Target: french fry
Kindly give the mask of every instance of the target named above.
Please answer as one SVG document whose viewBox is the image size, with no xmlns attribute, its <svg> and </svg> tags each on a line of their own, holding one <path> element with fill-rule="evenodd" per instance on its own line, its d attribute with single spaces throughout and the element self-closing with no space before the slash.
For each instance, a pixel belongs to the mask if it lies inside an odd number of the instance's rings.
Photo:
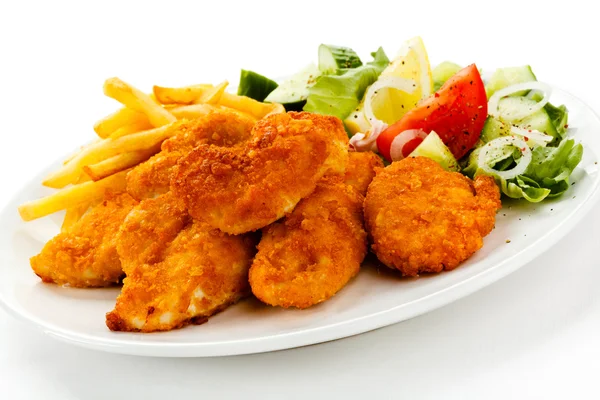
<svg viewBox="0 0 600 400">
<path fill-rule="evenodd" d="M 118 129 L 126 125 L 137 123 L 144 122 L 148 125 L 150 125 L 148 118 L 145 114 L 127 107 L 124 107 L 100 120 L 93 126 L 95 131 L 100 138 L 107 138 Z"/>
<path fill-rule="evenodd" d="M 158 127 L 174 122 L 176 119 L 170 112 L 162 107 L 154 101 L 146 94 L 117 78 L 110 78 L 105 81 L 104 88 L 104 93 L 108 96 L 120 102 L 130 108 L 143 113 L 147 116 L 153 126 Z"/>
<path fill-rule="evenodd" d="M 178 88 L 173 88 L 157 86 L 153 86 L 153 93 L 158 102 L 165 105 L 174 104 L 191 104 L 208 90 L 215 86 L 208 84 L 198 84 L 200 85 L 195 85 Z"/>
<path fill-rule="evenodd" d="M 217 104 L 221 98 L 225 90 L 228 85 L 228 81 L 225 81 L 214 87 L 208 89 L 199 96 L 194 102 L 196 104 Z"/>
<path fill-rule="evenodd" d="M 91 204 L 87 202 L 68 209 L 67 207 L 61 228 L 61 232 L 65 232 L 70 230 L 73 226 L 89 208 Z M 86 173 L 81 173 L 76 183 L 79 184 L 90 181 L 90 177 L 85 174 Z"/>
<path fill-rule="evenodd" d="M 281 113 L 285 112 L 284 108 L 281 104 L 275 103 L 265 103 L 259 102 L 251 98 L 244 96 L 240 96 L 225 92 L 224 92 L 220 98 L 219 103 L 220 105 L 238 110 L 252 115 L 258 119 L 260 119 L 270 114 Z"/>
<path fill-rule="evenodd" d="M 96 139 L 90 143 L 80 147 L 78 150 L 69 156 L 63 161 L 63 165 L 67 164 L 69 162 L 73 159 L 82 151 L 86 148 L 95 144 L 102 140 L 103 139 L 98 138 Z"/>
<path fill-rule="evenodd" d="M 138 132 L 150 129 L 153 127 L 148 120 L 144 121 L 139 121 L 126 125 L 122 126 L 116 130 L 110 135 L 110 139 L 114 140 L 127 135 Z"/>
<path fill-rule="evenodd" d="M 194 104 L 190 105 L 186 105 L 175 107 L 169 111 L 179 119 L 187 118 L 185 119 L 193 119 L 207 114 L 212 111 L 217 109 L 219 107 L 209 104 Z"/>
<path fill-rule="evenodd" d="M 18 208 L 21 218 L 25 221 L 30 221 L 53 213 L 61 210 L 76 207 L 80 205 L 102 199 L 107 191 L 111 191 L 120 192 L 125 190 L 126 184 L 126 175 L 129 170 L 125 170 L 96 182 L 91 181 L 83 183 L 66 188 L 46 197 L 29 202 L 22 205 Z"/>
<path fill-rule="evenodd" d="M 78 178 L 84 166 L 95 164 L 122 153 L 149 149 L 161 143 L 167 138 L 176 133 L 180 123 L 178 122 L 149 130 L 130 134 L 114 140 L 112 139 L 103 140 L 86 148 L 69 162 L 57 171 L 51 174 L 43 181 L 43 185 L 53 188 L 62 188 L 75 182 Z"/>
<path fill-rule="evenodd" d="M 159 144 L 149 149 L 123 153 L 117 155 L 95 164 L 83 167 L 83 171 L 94 181 L 98 181 L 106 177 L 139 164 L 149 159 L 153 155 L 160 151 L 160 144 Z"/>
<path fill-rule="evenodd" d="M 65 218 L 64 216 L 63 222 L 61 226 L 61 232 L 66 232 L 70 230 L 80 219 L 87 211 L 91 205 L 86 202 L 79 205 L 66 209 Z"/>
<path fill-rule="evenodd" d="M 182 105 L 175 107 L 171 108 L 171 112 L 179 119 L 187 119 L 189 120 L 201 117 L 213 111 L 220 111 L 218 110 L 228 111 L 239 115 L 246 118 L 252 118 L 255 122 L 257 119 L 255 116 L 235 109 L 218 105 L 206 104 L 194 104 L 190 105 Z"/>
</svg>

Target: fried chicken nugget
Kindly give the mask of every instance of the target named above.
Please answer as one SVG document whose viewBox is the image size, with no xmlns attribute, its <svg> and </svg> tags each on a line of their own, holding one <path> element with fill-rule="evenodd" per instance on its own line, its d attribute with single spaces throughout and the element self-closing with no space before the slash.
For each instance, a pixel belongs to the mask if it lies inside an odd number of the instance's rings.
<svg viewBox="0 0 600 400">
<path fill-rule="evenodd" d="M 275 306 L 305 308 L 322 302 L 330 298 L 346 285 L 358 272 L 367 250 L 366 233 L 363 227 L 362 206 L 364 197 L 351 186 L 344 183 L 341 177 L 328 177 L 320 181 L 315 191 L 308 197 L 302 200 L 289 216 L 283 221 L 272 224 L 265 229 L 250 271 L 250 285 L 255 296 L 265 303 Z"/>
<path fill-rule="evenodd" d="M 366 226 L 373 241 L 372 249 L 382 263 L 391 268 L 396 268 L 407 276 L 416 276 L 421 273 L 452 270 L 483 246 L 483 238 L 493 229 L 496 211 L 501 207 L 499 190 L 491 177 L 478 177 L 472 181 L 459 173 L 447 172 L 434 161 L 421 157 L 411 157 L 394 163 L 378 172 L 368 189 L 364 210 Z"/>
<path fill-rule="evenodd" d="M 171 188 L 177 196 L 183 199 L 191 215 L 227 233 L 238 234 L 257 230 L 279 219 L 292 210 L 300 200 L 313 192 L 319 179 L 327 172 L 344 172 L 347 161 L 348 139 L 341 121 L 336 117 L 305 113 L 291 113 L 271 115 L 259 121 L 253 128 L 252 139 L 243 146 L 230 148 L 202 145 L 195 148 L 191 153 L 180 159 L 171 179 Z"/>
<path fill-rule="evenodd" d="M 382 159 L 376 154 L 370 151 L 364 152 L 357 152 L 354 151 L 350 152 L 345 174 L 345 182 L 353 187 L 364 196 L 366 195 L 367 189 L 373 179 L 378 168 L 383 168 L 384 166 Z"/>
<path fill-rule="evenodd" d="M 199 144 L 212 144 L 224 147 L 230 147 L 235 146 L 250 138 L 250 133 L 255 122 L 253 118 L 233 111 L 221 110 L 215 110 L 202 117 L 190 121 L 182 125 L 177 133 L 162 143 L 161 151 L 129 172 L 127 176 L 127 191 L 135 198 L 139 200 L 146 198 L 151 198 L 169 191 L 171 173 L 178 160 Z"/>
<path fill-rule="evenodd" d="M 204 323 L 208 317 L 224 309 L 249 293 L 248 270 L 255 252 L 255 242 L 250 236 L 231 236 L 190 218 L 184 208 L 170 192 L 157 198 L 144 200 L 128 215 L 119 232 L 117 249 L 121 258 L 126 276 L 114 310 L 106 314 L 106 324 L 112 331 L 137 331 L 148 332 L 169 330 L 192 324 Z"/>
<path fill-rule="evenodd" d="M 73 287 L 101 287 L 108 286 L 118 283 L 123 275 L 120 259 L 117 253 L 115 236 L 121 224 L 129 212 L 138 203 L 129 194 L 114 195 L 109 193 L 105 200 L 82 216 L 80 220 L 67 232 L 61 232 L 47 243 L 39 254 L 30 259 L 31 266 L 35 273 L 46 283 L 67 284 Z"/>
</svg>

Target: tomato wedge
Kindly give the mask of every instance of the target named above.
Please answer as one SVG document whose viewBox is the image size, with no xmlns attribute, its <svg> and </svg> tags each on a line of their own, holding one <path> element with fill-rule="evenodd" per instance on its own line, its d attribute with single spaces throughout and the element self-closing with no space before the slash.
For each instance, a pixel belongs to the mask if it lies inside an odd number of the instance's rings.
<svg viewBox="0 0 600 400">
<path fill-rule="evenodd" d="M 398 121 L 381 133 L 377 139 L 378 150 L 387 160 L 391 161 L 390 150 L 392 142 L 397 135 L 409 129 L 421 129 L 428 133 L 435 131 L 457 159 L 461 158 L 474 147 L 479 138 L 487 116 L 487 99 L 484 85 L 478 70 L 475 64 L 471 64 L 458 72 L 452 77 L 434 94 L 420 103 L 416 108 L 408 112 Z"/>
</svg>

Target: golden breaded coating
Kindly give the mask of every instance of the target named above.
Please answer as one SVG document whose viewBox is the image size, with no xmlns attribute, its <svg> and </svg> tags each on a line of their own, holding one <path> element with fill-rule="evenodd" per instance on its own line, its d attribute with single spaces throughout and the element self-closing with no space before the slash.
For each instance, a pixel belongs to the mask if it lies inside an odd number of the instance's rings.
<svg viewBox="0 0 600 400">
<path fill-rule="evenodd" d="M 119 256 L 130 264 L 135 263 L 141 264 L 159 262 L 164 256 L 164 252 L 168 246 L 177 236 L 184 227 L 190 223 L 191 219 L 181 202 L 169 192 L 154 199 L 146 199 L 141 201 L 138 206 L 132 209 L 126 217 L 119 231 L 117 240 Z"/>
<path fill-rule="evenodd" d="M 421 273 L 452 270 L 483 246 L 483 239 L 494 226 L 496 212 L 501 206 L 499 190 L 491 177 L 477 177 L 474 182 L 459 173 L 445 171 L 434 161 L 421 157 L 409 157 L 378 171 L 367 192 L 364 210 L 367 229 L 373 241 L 372 248 L 379 260 L 389 267 L 399 269 L 405 276 L 416 276 Z"/>
<path fill-rule="evenodd" d="M 189 152 L 199 144 L 213 144 L 218 146 L 229 147 L 234 146 L 250 138 L 250 133 L 255 122 L 253 118 L 233 111 L 215 110 L 204 116 L 182 124 L 177 133 L 162 143 L 161 151 L 145 162 L 134 168 L 127 176 L 127 191 L 135 198 L 139 200 L 146 198 L 151 198 L 169 191 L 170 179 L 173 168 L 181 157 Z"/>
<path fill-rule="evenodd" d="M 313 192 L 319 179 L 327 172 L 342 172 L 346 168 L 348 139 L 341 121 L 336 117 L 305 113 L 291 113 L 271 115 L 259 121 L 253 128 L 252 139 L 243 146 L 229 148 L 201 145 L 179 161 L 171 182 L 171 190 L 184 201 L 191 215 L 227 233 L 236 234 L 257 230 L 279 219 L 292 210 L 300 200 Z"/>
<path fill-rule="evenodd" d="M 210 316 L 224 309 L 249 293 L 248 270 L 255 252 L 255 241 L 247 236 L 230 236 L 205 224 L 191 219 L 170 192 L 155 199 L 144 199 L 127 217 L 118 234 L 118 250 L 126 276 L 121 293 L 117 299 L 115 309 L 106 315 L 106 324 L 112 331 L 138 331 L 147 332 L 171 330 L 192 323 L 203 323 Z"/>
<path fill-rule="evenodd" d="M 349 280 L 357 274 L 367 251 L 366 233 L 363 227 L 362 209 L 363 197 L 356 190 L 342 182 L 341 178 L 324 178 L 312 194 L 301 201 L 291 214 L 281 222 L 274 223 L 263 230 L 263 235 L 258 247 L 258 252 L 251 267 L 249 278 L 253 293 L 262 301 L 274 306 L 306 308 L 329 299 L 347 284 Z"/>
<path fill-rule="evenodd" d="M 39 255 L 35 256 L 30 259 L 31 266 L 35 273 L 46 283 L 67 284 L 73 287 L 101 287 L 108 286 L 118 283 L 123 275 L 121 264 L 116 248 L 116 235 L 121 224 L 129 212 L 138 202 L 127 194 L 113 195 L 109 193 L 104 201 L 90 210 L 67 232 L 61 232 L 46 244 Z"/>
<path fill-rule="evenodd" d="M 367 189 L 374 177 L 375 177 L 376 169 L 385 167 L 384 166 L 382 159 L 376 154 L 370 151 L 364 152 L 357 152 L 354 151 L 350 152 L 345 174 L 345 183 L 352 186 L 364 196 L 366 195 Z"/>
</svg>

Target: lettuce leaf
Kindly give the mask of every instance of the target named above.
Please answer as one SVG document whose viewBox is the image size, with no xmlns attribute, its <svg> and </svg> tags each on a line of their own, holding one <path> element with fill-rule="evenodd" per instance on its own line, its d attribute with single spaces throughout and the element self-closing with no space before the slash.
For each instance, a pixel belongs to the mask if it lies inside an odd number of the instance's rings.
<svg viewBox="0 0 600 400">
<path fill-rule="evenodd" d="M 376 81 L 380 74 L 389 65 L 389 60 L 381 47 L 375 52 L 371 53 L 374 59 L 373 61 L 359 67 L 340 71 L 341 75 L 328 75 L 322 76 L 317 80 L 316 84 L 309 89 L 309 93 L 306 104 L 302 110 L 320 114 L 331 115 L 344 119 L 354 109 L 358 106 L 367 88 Z"/>
<path fill-rule="evenodd" d="M 544 107 L 544 109 L 548 114 L 550 118 L 552 123 L 562 139 L 566 136 L 568 119 L 568 111 L 565 105 L 555 106 L 551 103 L 547 103 Z M 534 92 L 530 99 L 537 101 L 542 101 L 543 95 L 538 92 Z"/>
<path fill-rule="evenodd" d="M 522 198 L 530 202 L 539 202 L 545 199 L 560 196 L 569 188 L 569 177 L 581 160 L 583 153 L 583 147 L 580 143 L 575 145 L 575 139 L 563 139 L 557 147 L 535 147 L 532 151 L 532 160 L 524 174 L 508 180 L 503 179 L 497 175 L 492 174 L 504 195 L 517 199 Z M 469 163 L 462 172 L 472 177 L 482 173 L 477 164 L 477 155 L 480 149 L 475 149 L 469 158 Z M 510 158 L 501 160 L 496 164 L 495 169 L 504 171 L 509 165 Z"/>
<path fill-rule="evenodd" d="M 568 179 L 574 169 L 580 163 L 583 153 L 583 147 L 580 143 L 576 145 L 574 139 L 563 139 L 560 143 L 558 147 L 537 147 L 532 150 L 532 160 L 524 175 L 539 183 L 544 187 L 549 188 L 553 187 L 561 182 L 568 182 Z"/>
<path fill-rule="evenodd" d="M 524 176 L 519 176 L 509 181 L 500 179 L 500 186 L 502 193 L 509 197 L 517 199 L 522 198 L 526 199 L 527 201 L 536 203 L 545 199 L 550 193 L 550 189 L 545 188 L 541 188 L 537 182 Z"/>
<path fill-rule="evenodd" d="M 561 105 L 557 107 L 549 103 L 547 103 L 544 107 L 557 131 L 562 138 L 566 135 L 568 119 L 568 113 L 567 109 L 565 105 Z"/>
</svg>

